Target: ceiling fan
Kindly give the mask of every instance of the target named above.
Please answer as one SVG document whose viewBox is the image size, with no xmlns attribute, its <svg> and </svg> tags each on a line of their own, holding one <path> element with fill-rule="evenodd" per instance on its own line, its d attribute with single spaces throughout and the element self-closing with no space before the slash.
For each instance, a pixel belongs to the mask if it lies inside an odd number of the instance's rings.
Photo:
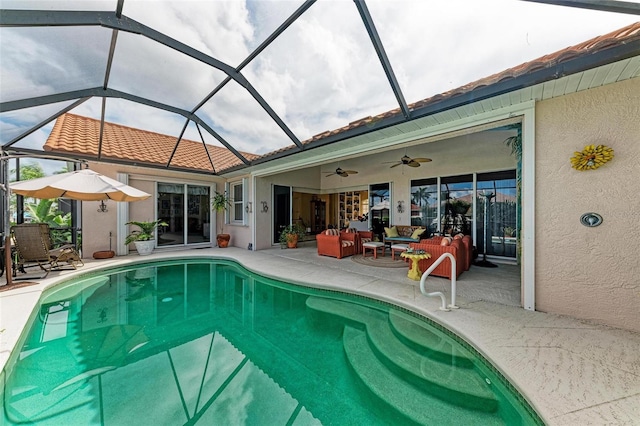
<svg viewBox="0 0 640 426">
<path fill-rule="evenodd" d="M 334 175 L 338 175 L 342 177 L 347 177 L 352 174 L 356 174 L 359 172 L 352 170 L 344 170 L 339 167 L 335 170 L 336 171 L 326 175 L 326 177 L 328 177 Z"/>
<path fill-rule="evenodd" d="M 390 167 L 393 168 L 402 165 L 406 165 L 410 167 L 419 167 L 421 162 L 430 162 L 433 160 L 429 158 L 412 158 L 406 155 L 406 154 L 399 160 L 401 161 L 391 162 L 385 162 L 388 163 L 395 163 Z"/>
</svg>

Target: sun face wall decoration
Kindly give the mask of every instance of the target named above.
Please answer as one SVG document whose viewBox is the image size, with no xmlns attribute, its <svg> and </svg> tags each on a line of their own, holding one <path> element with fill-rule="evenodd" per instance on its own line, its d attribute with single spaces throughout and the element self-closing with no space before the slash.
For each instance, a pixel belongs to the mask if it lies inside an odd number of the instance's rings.
<svg viewBox="0 0 640 426">
<path fill-rule="evenodd" d="M 573 168 L 580 171 L 593 170 L 598 168 L 611 160 L 614 156 L 614 150 L 611 148 L 604 145 L 595 145 L 588 145 L 580 152 L 576 151 L 571 159 L 571 163 Z"/>
</svg>

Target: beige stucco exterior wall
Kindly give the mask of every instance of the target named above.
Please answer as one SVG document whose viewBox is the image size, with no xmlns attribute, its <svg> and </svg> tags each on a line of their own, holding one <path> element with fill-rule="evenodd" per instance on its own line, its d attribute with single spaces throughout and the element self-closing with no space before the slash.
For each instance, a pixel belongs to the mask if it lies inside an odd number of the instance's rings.
<svg viewBox="0 0 640 426">
<path fill-rule="evenodd" d="M 536 111 L 536 309 L 543 311 L 569 315 L 640 332 L 640 77 L 630 80 L 538 103 Z M 597 170 L 582 172 L 572 169 L 569 160 L 575 151 L 582 150 L 587 144 L 604 144 L 615 149 L 615 159 Z M 588 228 L 579 223 L 580 216 L 586 212 L 597 212 L 604 218 L 600 227 Z"/>
</svg>

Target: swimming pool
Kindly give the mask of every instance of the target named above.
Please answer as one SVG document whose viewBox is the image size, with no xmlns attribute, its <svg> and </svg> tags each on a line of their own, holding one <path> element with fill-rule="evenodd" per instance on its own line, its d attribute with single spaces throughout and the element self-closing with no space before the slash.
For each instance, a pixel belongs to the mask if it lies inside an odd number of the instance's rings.
<svg viewBox="0 0 640 426">
<path fill-rule="evenodd" d="M 362 297 L 295 286 L 252 274 L 233 261 L 203 259 L 155 262 L 90 274 L 45 292 L 3 374 L 3 414 L 5 423 L 72 424 L 260 424 L 541 424 L 540 419 L 502 377 L 469 346 L 440 327 L 399 308 Z"/>
</svg>

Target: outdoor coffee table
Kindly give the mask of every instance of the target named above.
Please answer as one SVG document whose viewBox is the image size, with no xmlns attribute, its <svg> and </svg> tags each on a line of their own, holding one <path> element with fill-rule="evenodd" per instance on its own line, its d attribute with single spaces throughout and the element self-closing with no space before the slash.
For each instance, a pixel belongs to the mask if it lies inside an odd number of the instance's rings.
<svg viewBox="0 0 640 426">
<path fill-rule="evenodd" d="M 382 256 L 384 257 L 385 253 L 385 247 L 384 243 L 380 242 L 367 242 L 362 244 L 362 251 L 363 257 L 366 257 L 366 251 L 368 250 L 372 250 L 374 259 L 378 259 L 377 258 L 378 249 L 381 249 Z"/>
<path fill-rule="evenodd" d="M 400 253 L 404 252 L 409 248 L 408 244 L 395 244 L 391 245 L 391 250 L 392 260 L 395 260 L 395 256 L 396 252 L 400 252 Z"/>
<path fill-rule="evenodd" d="M 400 254 L 401 257 L 411 259 L 412 263 L 407 276 L 413 280 L 419 281 L 421 279 L 422 273 L 419 268 L 418 261 L 424 259 L 428 259 L 432 256 L 428 253 L 410 253 L 405 251 Z"/>
</svg>

